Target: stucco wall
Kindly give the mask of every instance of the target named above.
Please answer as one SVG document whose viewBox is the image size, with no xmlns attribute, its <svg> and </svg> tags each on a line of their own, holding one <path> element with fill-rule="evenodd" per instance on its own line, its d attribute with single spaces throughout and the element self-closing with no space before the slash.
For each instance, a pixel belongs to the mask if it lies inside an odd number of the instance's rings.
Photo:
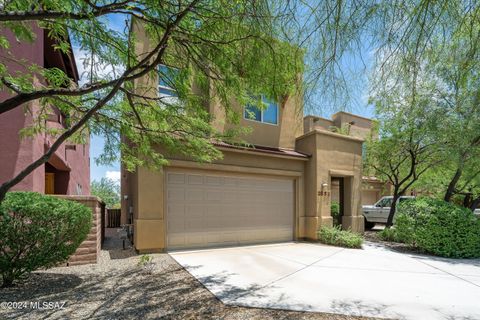
<svg viewBox="0 0 480 320">
<path fill-rule="evenodd" d="M 32 120 L 30 115 L 25 113 L 24 108 L 35 110 L 34 102 L 27 105 L 16 108 L 0 115 L 0 147 L 2 151 L 0 153 L 0 183 L 9 180 L 14 174 L 19 172 L 27 165 L 33 161 L 34 153 L 44 146 L 36 138 L 20 139 L 19 132 L 20 129 L 31 124 Z M 0 34 L 9 40 L 11 47 L 7 50 L 0 49 L 1 55 L 8 56 L 8 50 L 14 59 L 23 59 L 39 65 L 43 65 L 43 31 L 34 25 L 33 30 L 37 35 L 37 39 L 32 43 L 17 41 L 14 35 L 8 30 L 4 29 L 0 29 Z M 43 166 L 36 170 L 12 189 L 15 190 L 30 190 L 39 192 L 43 192 L 44 188 Z M 10 72 L 25 72 L 26 68 L 11 60 L 7 59 L 3 59 L 2 61 Z M 12 94 L 3 89 L 0 93 L 0 100 L 6 100 Z"/>
<path fill-rule="evenodd" d="M 372 133 L 372 120 L 364 117 L 342 111 L 337 113 L 332 116 L 333 121 L 337 127 L 342 128 L 346 126 L 350 126 L 349 133 L 351 136 L 356 137 L 363 139 L 367 139 Z"/>
<path fill-rule="evenodd" d="M 333 222 L 330 211 L 331 197 L 331 177 L 343 177 L 345 181 L 345 208 L 342 224 L 345 229 L 349 228 L 358 232 L 363 232 L 363 218 L 361 214 L 361 190 L 362 146 L 363 140 L 321 130 L 315 130 L 297 139 L 297 150 L 303 152 L 312 154 L 312 161 L 306 164 L 305 177 L 305 193 L 306 215 L 316 218 L 306 221 L 305 229 L 308 238 L 316 238 L 316 232 L 321 225 L 331 226 Z"/>
<path fill-rule="evenodd" d="M 0 183 L 9 180 L 34 161 L 43 155 L 47 147 L 55 140 L 42 134 L 26 138 L 20 138 L 20 130 L 33 124 L 33 116 L 40 110 L 39 101 L 32 101 L 0 115 L 0 160 Z M 67 174 L 69 178 L 68 185 L 58 187 L 68 194 L 78 194 L 81 188 L 81 194 L 90 194 L 89 144 L 83 145 L 76 145 L 76 151 L 65 149 L 65 144 L 61 145 L 49 161 L 55 166 L 62 163 L 62 170 L 69 170 Z M 44 30 L 39 28 L 32 24 L 37 39 L 32 43 L 17 41 L 11 32 L 7 30 L 0 30 L 0 34 L 7 37 L 11 45 L 9 49 L 15 59 L 23 59 L 41 66 L 44 66 Z M 45 166 L 42 165 L 11 189 L 14 190 L 33 191 L 45 193 Z M 25 68 L 7 58 L 4 62 L 10 72 L 25 72 Z M 4 90 L 0 92 L 0 100 L 6 99 L 12 94 Z M 48 126 L 59 126 L 60 124 L 53 121 L 47 121 Z M 55 115 L 55 110 L 52 110 L 52 115 Z M 1 54 L 7 54 L 3 50 Z"/>
</svg>

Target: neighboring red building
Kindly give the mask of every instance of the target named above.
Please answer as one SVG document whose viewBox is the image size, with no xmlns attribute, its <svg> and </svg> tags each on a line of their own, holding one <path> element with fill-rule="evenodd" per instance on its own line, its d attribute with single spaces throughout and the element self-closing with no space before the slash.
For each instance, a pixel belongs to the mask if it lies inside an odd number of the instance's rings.
<svg viewBox="0 0 480 320">
<path fill-rule="evenodd" d="M 41 193 L 75 195 L 90 195 L 90 175 L 89 144 L 81 145 L 66 142 L 62 145 L 49 160 L 47 164 L 41 166 L 15 186 L 12 190 L 36 191 Z M 54 140 L 45 134 L 41 134 L 34 137 L 21 138 L 19 133 L 21 129 L 30 125 L 33 120 L 32 115 L 38 111 L 40 106 L 38 100 L 27 104 L 0 115 L 0 184 L 9 180 L 28 165 L 43 155 Z M 56 67 L 61 69 L 65 72 L 77 83 L 79 77 L 73 54 L 63 54 L 53 48 L 53 42 L 49 39 L 45 30 L 35 27 L 33 28 L 37 36 L 34 43 L 18 42 L 9 30 L 0 31 L 2 35 L 7 37 L 11 44 L 8 50 L 17 59 L 23 59 L 30 63 L 45 67 Z M 56 108 L 52 108 L 52 112 L 48 115 L 47 125 L 51 127 L 60 127 L 64 125 L 65 116 Z M 10 71 L 22 72 L 25 67 L 5 58 L 5 52 L 1 52 L 0 58 Z M 0 101 L 3 101 L 10 96 L 8 92 L 0 91 Z"/>
</svg>

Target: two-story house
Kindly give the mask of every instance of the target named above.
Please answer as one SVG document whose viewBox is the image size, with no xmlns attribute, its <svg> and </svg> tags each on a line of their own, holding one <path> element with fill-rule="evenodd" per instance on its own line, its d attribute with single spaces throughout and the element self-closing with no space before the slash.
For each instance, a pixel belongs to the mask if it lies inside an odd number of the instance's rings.
<svg viewBox="0 0 480 320">
<path fill-rule="evenodd" d="M 242 117 L 240 125 L 252 129 L 241 138 L 248 143 L 242 146 L 221 142 L 213 142 L 224 155 L 221 160 L 200 164 L 182 156 L 168 155 L 169 164 L 157 172 L 139 166 L 134 173 L 122 170 L 122 223 L 131 222 L 134 226 L 134 247 L 141 252 L 163 251 L 173 249 L 260 243 L 306 239 L 317 239 L 317 230 L 322 226 L 332 226 L 330 210 L 332 181 L 342 180 L 343 208 L 342 224 L 345 229 L 362 232 L 364 228 L 361 212 L 362 160 L 362 145 L 363 139 L 304 125 L 302 99 L 298 96 L 291 96 L 279 101 L 264 101 L 268 107 L 262 110 L 249 105 L 234 104 L 234 108 Z M 206 107 L 212 116 L 212 125 L 221 132 L 231 126 L 225 119 L 224 108 L 214 99 L 204 99 L 209 102 Z M 159 95 L 166 95 L 171 88 L 165 87 L 162 79 L 143 79 Z M 141 55 L 149 45 L 141 30 L 135 30 L 138 41 L 137 54 Z"/>
<path fill-rule="evenodd" d="M 12 190 L 33 191 L 49 194 L 78 195 L 90 195 L 90 177 L 89 144 L 75 144 L 66 142 L 55 152 L 46 164 L 41 166 L 15 186 Z M 46 134 L 41 134 L 22 138 L 20 132 L 23 128 L 31 126 L 36 119 L 36 115 L 41 107 L 37 99 L 0 115 L 0 184 L 12 178 L 27 166 L 43 155 L 53 142 L 53 138 Z M 5 29 L 0 31 L 10 42 L 10 48 L 2 50 L 3 61 L 10 72 L 24 72 L 30 63 L 47 68 L 55 67 L 61 69 L 72 79 L 77 82 L 79 78 L 73 54 L 64 54 L 54 49 L 55 44 L 48 36 L 48 31 L 33 25 L 33 30 L 36 36 L 35 40 L 31 43 L 18 41 L 10 31 Z M 66 115 L 62 114 L 55 106 L 51 106 L 46 123 L 47 127 L 54 128 L 64 128 Z M 6 91 L 0 91 L 0 101 L 7 99 L 11 94 Z M 19 64 L 15 61 L 24 61 Z"/>
</svg>

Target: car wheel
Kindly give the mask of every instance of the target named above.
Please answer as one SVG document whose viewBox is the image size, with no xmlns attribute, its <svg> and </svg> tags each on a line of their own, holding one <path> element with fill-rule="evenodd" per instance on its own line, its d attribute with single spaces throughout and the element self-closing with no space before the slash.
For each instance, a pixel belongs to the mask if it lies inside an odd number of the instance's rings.
<svg viewBox="0 0 480 320">
<path fill-rule="evenodd" d="M 364 222 L 365 220 L 364 226 L 365 224 L 365 230 L 370 230 L 376 225 L 374 224 L 376 223 L 367 221 L 366 217 L 365 219 Z"/>
</svg>

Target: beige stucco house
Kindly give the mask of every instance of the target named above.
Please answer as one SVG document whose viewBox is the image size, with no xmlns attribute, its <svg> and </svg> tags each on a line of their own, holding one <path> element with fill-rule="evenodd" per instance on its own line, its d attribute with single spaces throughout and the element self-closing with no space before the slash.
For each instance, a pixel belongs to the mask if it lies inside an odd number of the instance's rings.
<svg viewBox="0 0 480 320">
<path fill-rule="evenodd" d="M 316 129 L 340 133 L 366 140 L 369 139 L 378 139 L 378 133 L 376 129 L 374 120 L 346 112 L 342 111 L 336 113 L 329 119 L 310 115 L 304 117 L 304 127 L 306 132 Z M 377 202 L 382 196 L 390 194 L 390 185 L 364 172 L 362 178 L 361 205 L 371 205 Z M 341 202 L 341 195 L 342 181 L 338 179 L 334 179 L 331 185 L 332 201 Z M 365 156 L 364 149 L 362 149 L 362 156 Z"/>
<path fill-rule="evenodd" d="M 251 131 L 241 138 L 248 143 L 248 147 L 232 145 L 224 142 L 215 142 L 216 147 L 223 153 L 223 159 L 200 165 L 182 156 L 168 155 L 169 164 L 159 171 L 151 171 L 139 166 L 134 173 L 122 170 L 122 222 L 134 224 L 134 247 L 141 252 L 149 252 L 188 248 L 261 243 L 317 238 L 317 230 L 322 226 L 332 226 L 330 210 L 332 181 L 342 181 L 343 212 L 342 223 L 344 228 L 359 232 L 364 231 L 364 220 L 361 213 L 362 173 L 362 137 L 332 132 L 316 126 L 311 117 L 303 117 L 303 106 L 300 98 L 293 96 L 280 101 L 269 102 L 267 110 L 255 112 L 253 116 L 244 109 L 248 107 L 237 104 L 234 108 L 243 115 L 239 125 L 250 127 Z M 209 102 L 206 108 L 213 117 L 212 124 L 219 131 L 228 129 L 223 108 L 213 99 L 205 99 Z M 140 41 L 137 49 L 139 54 L 148 50 L 149 43 Z M 158 79 L 152 79 L 151 89 L 158 94 Z M 338 117 L 350 117 L 345 113 L 338 113 Z M 170 88 L 159 88 L 163 93 Z"/>
</svg>

